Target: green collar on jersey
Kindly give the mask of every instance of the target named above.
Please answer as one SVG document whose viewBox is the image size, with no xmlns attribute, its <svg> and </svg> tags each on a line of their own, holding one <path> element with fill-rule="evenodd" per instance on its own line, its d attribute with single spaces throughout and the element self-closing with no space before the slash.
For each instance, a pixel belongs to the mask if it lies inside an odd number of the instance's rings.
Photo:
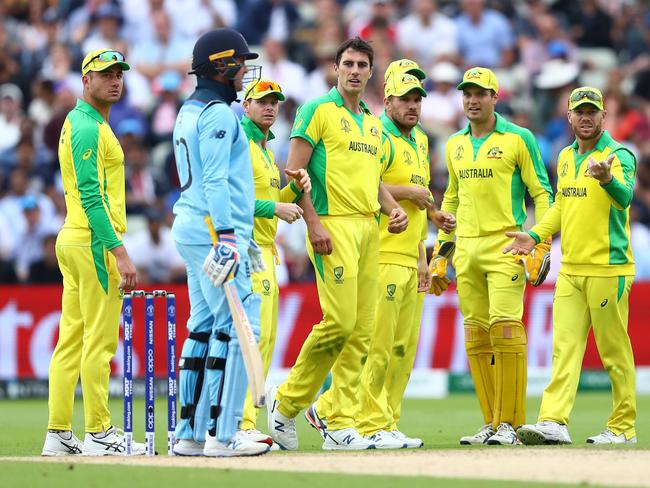
<svg viewBox="0 0 650 488">
<path fill-rule="evenodd" d="M 332 87 L 328 94 L 329 98 L 335 103 L 338 108 L 344 105 L 344 100 L 340 93 L 338 92 L 337 87 Z M 361 99 L 359 103 L 362 110 L 366 113 L 371 114 L 371 113 L 366 104 L 362 101 Z"/>
<path fill-rule="evenodd" d="M 610 134 L 609 134 L 607 130 L 604 130 L 601 135 L 597 143 L 594 148 L 597 151 L 601 152 L 614 141 Z M 577 152 L 579 148 L 577 138 L 570 146 Z"/>
<path fill-rule="evenodd" d="M 94 119 L 101 123 L 106 122 L 96 109 L 91 105 L 82 99 L 78 99 L 74 110 L 78 110 L 90 116 Z"/>
<path fill-rule="evenodd" d="M 507 131 L 508 121 L 502 116 L 496 112 L 493 112 L 496 118 L 496 122 L 494 130 L 498 132 L 503 134 Z M 471 134 L 470 129 L 470 124 L 468 123 L 465 128 L 460 131 L 460 134 L 466 135 L 467 134 Z"/>
<path fill-rule="evenodd" d="M 260 128 L 250 119 L 246 116 L 243 116 L 241 122 L 247 137 L 257 143 L 261 141 L 265 138 L 264 134 Z M 275 137 L 273 133 L 269 130 L 267 141 L 273 140 Z"/>
</svg>

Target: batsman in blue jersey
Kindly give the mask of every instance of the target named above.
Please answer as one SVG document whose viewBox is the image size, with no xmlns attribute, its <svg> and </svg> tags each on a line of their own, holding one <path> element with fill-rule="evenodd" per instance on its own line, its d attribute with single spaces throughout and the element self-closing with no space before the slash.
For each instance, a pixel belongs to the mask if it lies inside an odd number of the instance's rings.
<svg viewBox="0 0 650 488">
<path fill-rule="evenodd" d="M 183 346 L 179 366 L 180 373 L 179 392 L 181 407 L 180 419 L 176 431 L 175 454 L 195 456 L 243 456 L 264 454 L 270 448 L 269 444 L 252 442 L 236 435 L 241 418 L 248 383 L 241 352 L 222 285 L 230 274 L 234 273 L 237 290 L 255 334 L 259 337 L 259 317 L 260 297 L 252 292 L 250 273 L 263 269 L 261 253 L 252 238 L 255 192 L 247 137 L 230 105 L 245 82 L 260 77 L 259 66 L 246 66 L 246 60 L 257 58 L 239 32 L 225 28 L 212 30 L 199 38 L 194 47 L 191 74 L 197 75 L 197 88 L 179 110 L 173 135 L 175 158 L 181 185 L 181 196 L 174 206 L 175 219 L 172 232 L 176 245 L 187 266 L 188 291 L 191 309 L 187 325 L 189 334 Z M 218 234 L 218 242 L 213 246 L 205 219 L 208 215 L 211 219 Z"/>
</svg>

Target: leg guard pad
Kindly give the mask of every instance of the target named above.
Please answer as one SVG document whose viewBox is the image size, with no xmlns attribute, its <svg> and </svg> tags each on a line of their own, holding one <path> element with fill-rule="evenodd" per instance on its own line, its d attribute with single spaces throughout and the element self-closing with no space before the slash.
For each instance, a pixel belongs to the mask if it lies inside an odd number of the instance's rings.
<svg viewBox="0 0 650 488">
<path fill-rule="evenodd" d="M 525 410 L 527 375 L 527 336 L 523 323 L 519 321 L 500 321 L 492 324 L 490 328 L 490 338 L 495 355 L 496 381 L 496 394 L 493 427 L 497 427 L 499 423 L 506 422 L 516 428 L 525 423 Z"/>
<path fill-rule="evenodd" d="M 495 390 L 495 369 L 493 365 L 493 350 L 491 345 L 489 332 L 482 326 L 474 324 L 465 323 L 465 345 L 471 374 L 482 413 L 484 417 L 484 424 L 492 423 L 494 418 Z"/>
<path fill-rule="evenodd" d="M 180 421 L 177 426 L 176 433 L 177 438 L 184 439 L 192 438 L 195 425 L 195 408 L 199 400 L 203 388 L 204 378 L 204 369 L 208 348 L 207 340 L 204 341 L 202 336 L 197 340 L 193 333 L 184 341 L 181 357 L 179 360 L 179 398 L 181 409 Z"/>
</svg>

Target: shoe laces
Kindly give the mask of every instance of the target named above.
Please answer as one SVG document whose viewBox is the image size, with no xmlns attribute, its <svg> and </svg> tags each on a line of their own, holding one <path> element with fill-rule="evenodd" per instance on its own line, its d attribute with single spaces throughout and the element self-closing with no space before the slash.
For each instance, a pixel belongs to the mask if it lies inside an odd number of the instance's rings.
<svg viewBox="0 0 650 488">
<path fill-rule="evenodd" d="M 504 422 L 504 423 L 499 424 L 498 428 L 497 429 L 497 434 L 507 433 L 510 434 L 514 433 L 514 428 L 509 424 Z"/>
</svg>

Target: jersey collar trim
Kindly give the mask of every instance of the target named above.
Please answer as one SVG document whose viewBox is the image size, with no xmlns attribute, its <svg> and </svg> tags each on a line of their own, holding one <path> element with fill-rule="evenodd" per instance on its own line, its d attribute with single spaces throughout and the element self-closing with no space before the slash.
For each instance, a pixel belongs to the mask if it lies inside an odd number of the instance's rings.
<svg viewBox="0 0 650 488">
<path fill-rule="evenodd" d="M 494 112 L 496 120 L 495 128 L 494 130 L 500 133 L 504 134 L 507 130 L 508 121 L 502 116 L 498 112 Z M 460 133 L 464 135 L 470 134 L 470 124 L 468 123 L 465 128 Z"/>
<path fill-rule="evenodd" d="M 243 116 L 241 122 L 241 123 L 248 138 L 252 140 L 256 143 L 262 141 L 265 137 L 263 133 L 259 127 L 250 119 L 246 116 Z M 275 137 L 273 133 L 270 130 L 267 141 L 273 140 Z"/>
<path fill-rule="evenodd" d="M 75 109 L 80 111 L 90 116 L 94 119 L 101 123 L 106 122 L 96 109 L 91 105 L 82 99 L 78 99 L 76 104 Z"/>
<path fill-rule="evenodd" d="M 344 101 L 342 96 L 338 91 L 336 87 L 332 87 L 328 93 L 329 98 L 334 102 L 337 107 L 340 107 L 344 105 Z M 368 108 L 366 104 L 360 99 L 360 106 L 363 111 L 368 114 L 371 113 Z"/>
<path fill-rule="evenodd" d="M 594 148 L 597 151 L 602 152 L 613 140 L 613 139 L 606 129 L 601 134 L 601 135 L 597 143 Z M 571 146 L 572 149 L 577 152 L 579 148 L 577 139 L 575 139 Z"/>
<path fill-rule="evenodd" d="M 391 134 L 396 137 L 402 137 L 402 134 L 390 117 L 384 111 L 380 117 L 383 127 Z M 415 132 L 413 128 L 410 132 L 410 139 L 412 142 L 415 138 Z"/>
</svg>

